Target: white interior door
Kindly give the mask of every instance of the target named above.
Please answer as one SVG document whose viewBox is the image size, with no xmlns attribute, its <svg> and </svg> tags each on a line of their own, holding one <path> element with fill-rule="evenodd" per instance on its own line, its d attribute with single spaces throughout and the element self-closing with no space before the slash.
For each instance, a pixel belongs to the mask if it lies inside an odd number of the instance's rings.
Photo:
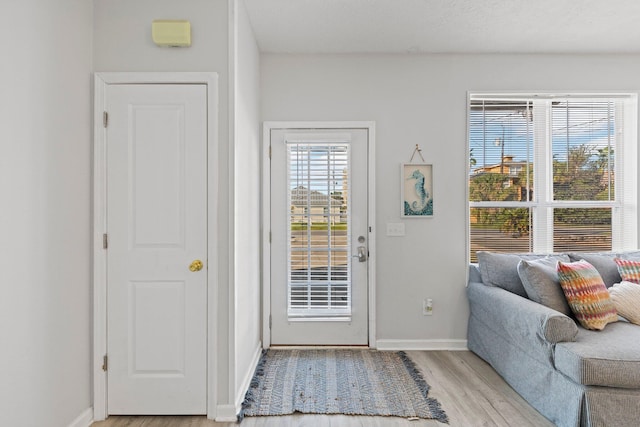
<svg viewBox="0 0 640 427">
<path fill-rule="evenodd" d="M 105 93 L 109 118 L 106 133 L 107 167 L 107 292 L 108 414 L 206 414 L 207 298 L 207 104 L 206 85 L 179 85 L 149 84 L 145 85 L 110 85 Z"/>
<path fill-rule="evenodd" d="M 368 141 L 366 129 L 307 130 L 272 129 L 271 134 L 271 331 L 271 344 L 276 345 L 366 345 L 368 341 L 368 287 L 367 266 L 368 252 L 367 187 Z"/>
</svg>

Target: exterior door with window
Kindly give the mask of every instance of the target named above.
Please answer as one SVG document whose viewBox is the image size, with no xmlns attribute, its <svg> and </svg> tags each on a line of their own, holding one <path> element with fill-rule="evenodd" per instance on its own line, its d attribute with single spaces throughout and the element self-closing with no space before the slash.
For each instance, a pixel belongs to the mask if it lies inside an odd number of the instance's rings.
<svg viewBox="0 0 640 427">
<path fill-rule="evenodd" d="M 366 345 L 368 341 L 368 288 L 367 284 L 368 234 L 367 204 L 368 194 L 368 133 L 366 129 L 308 130 L 301 129 L 271 129 L 271 140 L 271 344 L 276 345 Z"/>
</svg>

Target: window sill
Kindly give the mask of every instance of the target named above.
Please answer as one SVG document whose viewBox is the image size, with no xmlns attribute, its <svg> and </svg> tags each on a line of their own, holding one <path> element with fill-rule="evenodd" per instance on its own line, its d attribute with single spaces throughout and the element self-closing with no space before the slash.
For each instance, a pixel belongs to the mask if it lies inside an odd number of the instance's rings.
<svg viewBox="0 0 640 427">
<path fill-rule="evenodd" d="M 288 317 L 288 322 L 292 323 L 299 322 L 351 322 L 352 319 L 351 316 L 343 316 L 321 317 L 292 317 Z"/>
</svg>

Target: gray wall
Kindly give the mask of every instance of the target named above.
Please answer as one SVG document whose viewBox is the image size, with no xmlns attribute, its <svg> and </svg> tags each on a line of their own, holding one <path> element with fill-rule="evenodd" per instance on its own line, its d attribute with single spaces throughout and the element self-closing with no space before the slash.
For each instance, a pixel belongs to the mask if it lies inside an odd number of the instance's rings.
<svg viewBox="0 0 640 427">
<path fill-rule="evenodd" d="M 260 193 L 261 185 L 260 162 L 260 145 L 261 138 L 259 116 L 259 53 L 253 32 L 243 2 L 237 2 L 234 12 L 235 29 L 234 70 L 234 124 L 232 128 L 234 144 L 234 211 L 233 217 L 235 233 L 234 246 L 235 262 L 234 293 L 235 321 L 235 339 L 236 399 L 243 399 L 254 369 L 253 365 L 261 350 L 261 279 L 260 275 L 261 255 L 261 226 Z"/>
<path fill-rule="evenodd" d="M 467 253 L 466 200 L 468 154 L 466 147 L 466 109 L 467 91 L 526 91 L 530 90 L 587 91 L 618 90 L 635 92 L 639 89 L 640 56 L 518 55 L 293 55 L 263 54 L 261 58 L 261 120 L 376 120 L 377 273 L 377 339 L 424 343 L 465 339 L 468 308 L 465 295 Z M 434 218 L 409 220 L 400 219 L 400 164 L 409 160 L 416 143 L 421 145 L 426 162 L 434 164 Z M 387 222 L 405 222 L 406 237 L 389 237 L 385 234 Z M 434 299 L 434 316 L 422 316 L 421 305 L 426 296 Z"/>
<path fill-rule="evenodd" d="M 219 112 L 218 147 L 219 163 L 213 172 L 218 175 L 218 212 L 219 222 L 217 243 L 219 252 L 218 293 L 218 403 L 223 415 L 234 414 L 234 406 L 246 390 L 246 382 L 253 369 L 251 365 L 260 350 L 260 212 L 260 189 L 259 72 L 259 53 L 243 2 L 222 0 L 187 0 L 178 2 L 169 0 L 95 0 L 94 67 L 95 71 L 213 71 L 219 73 Z M 192 46 L 188 48 L 161 48 L 153 44 L 151 37 L 151 22 L 155 19 L 188 19 L 192 27 Z"/>
<path fill-rule="evenodd" d="M 231 403 L 235 394 L 234 375 L 234 335 L 229 329 L 233 322 L 233 263 L 233 229 L 230 225 L 233 212 L 232 171 L 230 131 L 229 24 L 229 6 L 227 0 L 94 0 L 94 70 L 100 72 L 111 71 L 211 71 L 219 74 L 218 155 L 219 163 L 213 173 L 217 173 L 218 187 L 218 217 L 219 221 L 217 237 L 218 256 L 218 348 L 217 361 L 218 403 Z M 188 48 L 164 48 L 156 46 L 151 40 L 151 22 L 156 19 L 183 19 L 191 21 L 192 33 L 192 46 Z"/>
<path fill-rule="evenodd" d="M 81 414 L 90 416 L 91 398 L 90 379 L 91 343 L 91 193 L 91 70 L 92 4 L 84 0 L 25 0 L 0 3 L 0 14 L 3 18 L 0 35 L 4 42 L 0 70 L 0 192 L 2 199 L 0 213 L 0 349 L 0 426 L 41 426 L 66 427 Z"/>
</svg>

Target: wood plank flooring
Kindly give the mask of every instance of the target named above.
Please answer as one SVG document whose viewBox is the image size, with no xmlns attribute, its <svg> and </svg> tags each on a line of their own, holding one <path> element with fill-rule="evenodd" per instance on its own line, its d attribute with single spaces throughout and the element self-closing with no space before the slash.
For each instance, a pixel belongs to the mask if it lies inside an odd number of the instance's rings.
<svg viewBox="0 0 640 427">
<path fill-rule="evenodd" d="M 449 417 L 451 427 L 495 426 L 500 427 L 550 427 L 554 425 L 541 415 L 525 401 L 487 364 L 471 352 L 465 351 L 411 351 L 407 353 L 423 373 L 425 379 L 430 386 L 429 396 L 437 399 Z M 240 427 L 442 427 L 447 425 L 431 420 L 412 421 L 395 417 L 363 417 L 336 415 L 314 415 L 296 414 L 291 416 L 275 417 L 246 417 Z M 106 421 L 93 423 L 91 427 L 230 427 L 239 425 L 235 423 L 217 423 L 200 416 L 111 416 Z"/>
</svg>

